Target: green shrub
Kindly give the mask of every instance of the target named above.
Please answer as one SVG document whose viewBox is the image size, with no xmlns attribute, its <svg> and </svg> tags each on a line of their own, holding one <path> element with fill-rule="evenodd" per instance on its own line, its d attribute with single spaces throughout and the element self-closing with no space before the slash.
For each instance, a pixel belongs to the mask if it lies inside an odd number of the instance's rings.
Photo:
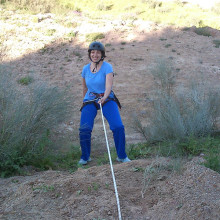
<svg viewBox="0 0 220 220">
<path fill-rule="evenodd" d="M 80 147 L 71 145 L 70 145 L 68 150 L 67 148 L 67 152 L 61 153 L 60 152 L 53 155 L 53 161 L 55 162 L 54 167 L 56 169 L 61 169 L 70 170 L 71 172 L 76 170 L 78 167 L 78 161 L 80 157 L 81 153 Z"/>
<path fill-rule="evenodd" d="M 218 16 L 220 13 L 220 2 L 216 2 L 213 8 L 212 7 L 212 11 L 216 13 Z"/>
<path fill-rule="evenodd" d="M 133 9 L 137 6 L 131 5 L 129 6 L 127 6 L 123 9 L 126 11 L 128 11 Z"/>
<path fill-rule="evenodd" d="M 190 27 L 184 27 L 180 30 L 185 31 L 189 31 L 190 29 Z"/>
<path fill-rule="evenodd" d="M 166 48 L 171 47 L 169 46 L 173 46 L 170 44 L 166 44 L 165 47 Z"/>
<path fill-rule="evenodd" d="M 149 8 L 154 9 L 157 7 L 161 7 L 162 6 L 162 2 L 161 2 L 157 0 L 142 0 L 142 3 L 146 3 Z"/>
<path fill-rule="evenodd" d="M 217 40 L 213 40 L 213 44 L 214 43 L 216 48 L 219 48 L 220 46 L 220 40 L 219 39 Z"/>
<path fill-rule="evenodd" d="M 181 7 L 184 7 L 184 4 L 186 4 L 186 2 L 184 2 L 181 0 L 174 0 L 175 4 Z"/>
<path fill-rule="evenodd" d="M 182 151 L 184 153 L 188 155 L 197 156 L 199 155 L 204 151 L 205 147 L 203 143 L 204 139 L 205 138 L 199 139 L 196 138 L 192 136 L 185 139 L 185 140 L 179 143 L 178 144 L 178 145 Z"/>
<path fill-rule="evenodd" d="M 107 11 L 112 9 L 113 5 L 114 4 L 104 4 L 103 2 L 97 5 L 97 9 L 101 11 Z"/>
<path fill-rule="evenodd" d="M 211 153 L 207 156 L 205 156 L 206 162 L 204 164 L 206 167 L 211 169 L 219 173 L 220 173 L 220 155 L 218 150 L 218 154 L 212 153 Z"/>
<path fill-rule="evenodd" d="M 189 155 L 196 156 L 200 155 L 202 152 L 204 155 L 205 162 L 203 164 L 207 167 L 215 171 L 220 173 L 220 137 L 218 136 L 208 136 L 206 137 L 201 137 L 199 138 L 191 137 L 185 140 L 184 142 L 178 143 L 178 147 L 182 150 L 182 153 Z"/>
<path fill-rule="evenodd" d="M 29 76 L 25 77 L 23 77 L 20 79 L 18 81 L 19 84 L 26 85 L 30 84 L 33 80 L 33 78 Z"/>
<path fill-rule="evenodd" d="M 135 145 L 133 144 L 128 147 L 127 152 L 130 159 L 135 159 L 146 158 L 152 155 L 152 149 L 150 145 L 151 144 L 145 143 L 141 144 L 137 144 Z"/>
<path fill-rule="evenodd" d="M 151 70 L 153 77 L 154 75 L 156 93 L 149 99 L 153 100 L 152 104 L 152 108 L 148 115 L 149 122 L 149 126 L 146 127 L 142 126 L 141 121 L 136 115 L 134 125 L 136 131 L 140 132 L 146 139 L 148 143 L 136 146 L 131 148 L 129 152 L 130 157 L 144 158 L 146 156 L 158 155 L 163 156 L 181 157 L 190 155 L 197 156 L 203 153 L 206 159 L 205 166 L 219 172 L 220 160 L 220 140 L 219 136 L 216 136 L 218 129 L 217 123 L 220 116 L 220 91 L 217 89 L 213 90 L 202 83 L 192 83 L 191 87 L 180 91 L 178 87 L 176 87 L 172 66 L 168 60 L 160 59 L 157 63 Z"/>
<path fill-rule="evenodd" d="M 19 9 L 32 12 L 35 13 L 51 13 L 53 10 L 53 8 L 57 7 L 57 1 L 55 0 L 37 0 L 33 1 L 27 0 L 18 0 L 20 1 L 14 0 L 6 0 L 2 3 L 6 3 L 9 4 L 15 8 L 15 9 Z"/>
<path fill-rule="evenodd" d="M 219 135 L 211 137 L 210 136 L 205 139 L 202 143 L 204 151 L 203 149 L 203 151 L 205 156 L 204 157 L 206 161 L 205 161 L 204 165 L 209 168 L 219 173 L 220 173 L 220 139 Z"/>
<path fill-rule="evenodd" d="M 77 22 L 69 22 L 65 24 L 66 27 L 71 28 L 76 28 L 78 26 Z"/>
<path fill-rule="evenodd" d="M 51 162 L 49 155 L 52 143 L 50 139 L 51 133 L 54 127 L 55 127 L 65 120 L 69 114 L 71 106 L 71 100 L 65 97 L 68 97 L 66 93 L 55 87 L 51 87 L 44 83 L 31 83 L 28 87 L 22 88 L 26 91 L 18 91 L 15 84 L 10 76 L 8 69 L 0 65 L 0 176 L 8 176 L 14 173 L 19 173 L 22 166 L 27 165 L 33 165 L 42 168 L 48 168 Z"/>
<path fill-rule="evenodd" d="M 207 37 L 212 36 L 210 30 L 207 29 L 207 27 L 198 27 L 200 28 L 196 28 L 194 31 L 196 34 L 204 36 L 209 36 Z"/>
<path fill-rule="evenodd" d="M 67 36 L 70 37 L 75 38 L 76 36 L 76 32 L 70 31 L 72 32 L 69 32 Z"/>
<path fill-rule="evenodd" d="M 56 33 L 56 29 L 49 29 L 46 31 L 46 35 L 49 36 L 53 36 L 54 33 Z"/>
<path fill-rule="evenodd" d="M 153 97 L 149 98 L 153 100 L 151 111 L 148 116 L 150 121 L 149 126 L 143 128 L 141 123 L 137 124 L 137 130 L 141 131 L 148 140 L 156 141 L 169 140 L 183 140 L 187 137 L 195 136 L 196 137 L 206 136 L 213 133 L 217 129 L 216 124 L 217 120 L 220 115 L 220 91 L 218 90 L 213 91 L 212 89 L 201 83 L 192 83 L 191 87 L 186 90 L 179 90 L 175 85 L 175 78 L 173 74 L 173 69 L 168 60 L 159 60 L 157 64 L 151 70 L 155 80 L 155 85 L 156 91 Z"/>
<path fill-rule="evenodd" d="M 95 41 L 101 39 L 105 38 L 105 35 L 102 33 L 91 33 L 86 35 L 86 40 L 89 42 Z"/>
</svg>

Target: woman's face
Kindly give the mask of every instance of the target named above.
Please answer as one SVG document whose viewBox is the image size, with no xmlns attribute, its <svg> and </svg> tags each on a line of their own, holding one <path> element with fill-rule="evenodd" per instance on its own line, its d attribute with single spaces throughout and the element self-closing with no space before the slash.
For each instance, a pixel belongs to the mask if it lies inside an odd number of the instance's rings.
<svg viewBox="0 0 220 220">
<path fill-rule="evenodd" d="M 93 62 L 98 62 L 101 58 L 102 54 L 101 51 L 97 50 L 92 50 L 90 56 Z"/>
</svg>

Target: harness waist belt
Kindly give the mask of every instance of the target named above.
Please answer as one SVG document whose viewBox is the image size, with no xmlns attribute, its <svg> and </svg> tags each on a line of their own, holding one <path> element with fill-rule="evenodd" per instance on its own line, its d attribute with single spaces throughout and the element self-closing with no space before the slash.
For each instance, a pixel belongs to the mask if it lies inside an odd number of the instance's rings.
<svg viewBox="0 0 220 220">
<path fill-rule="evenodd" d="M 99 103 L 98 105 L 97 100 L 104 96 L 104 93 L 99 93 L 101 94 L 97 93 L 91 93 L 96 96 L 96 98 L 92 100 L 87 100 L 89 101 L 83 102 L 82 108 L 81 106 L 80 111 L 82 111 L 83 107 L 89 104 L 94 103 L 94 104 L 98 111 L 99 107 Z M 104 101 L 103 106 L 109 101 L 111 101 L 111 100 L 116 102 L 119 108 L 121 109 L 121 105 L 118 99 L 114 93 L 113 91 L 113 93 L 114 97 L 111 98 L 107 98 L 105 102 Z"/>
</svg>

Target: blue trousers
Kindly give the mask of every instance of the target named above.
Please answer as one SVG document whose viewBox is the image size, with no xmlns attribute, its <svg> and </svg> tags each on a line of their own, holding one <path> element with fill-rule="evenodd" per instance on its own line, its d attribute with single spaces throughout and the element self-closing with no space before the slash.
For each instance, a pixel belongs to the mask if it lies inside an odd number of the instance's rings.
<svg viewBox="0 0 220 220">
<path fill-rule="evenodd" d="M 113 136 L 115 144 L 117 154 L 120 159 L 123 159 L 127 157 L 126 153 L 125 152 L 125 135 L 124 126 L 121 119 L 117 103 L 114 101 L 107 101 L 102 108 L 104 117 L 105 117 L 109 124 L 110 128 L 113 133 Z M 79 132 L 80 142 L 82 154 L 80 158 L 87 161 L 89 159 L 91 151 L 91 134 L 93 129 L 94 121 L 95 118 L 97 114 L 97 109 L 95 105 L 96 104 L 91 103 L 89 104 L 84 106 L 81 113 L 81 118 Z"/>
</svg>

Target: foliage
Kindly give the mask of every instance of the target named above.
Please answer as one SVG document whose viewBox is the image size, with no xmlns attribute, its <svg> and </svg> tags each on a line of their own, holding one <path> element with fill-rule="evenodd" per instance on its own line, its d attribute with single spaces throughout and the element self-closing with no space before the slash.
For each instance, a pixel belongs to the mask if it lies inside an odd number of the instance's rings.
<svg viewBox="0 0 220 220">
<path fill-rule="evenodd" d="M 69 23 L 65 23 L 64 25 L 69 28 L 76 28 L 78 26 L 77 22 L 67 22 Z"/>
<path fill-rule="evenodd" d="M 141 123 L 137 123 L 139 132 L 141 130 L 148 139 L 153 141 L 170 140 L 183 140 L 187 137 L 193 136 L 194 137 L 206 136 L 213 133 L 217 129 L 216 124 L 217 120 L 220 115 L 220 91 L 217 89 L 213 90 L 202 83 L 194 82 L 191 84 L 190 88 L 186 90 L 175 87 L 175 77 L 173 74 L 172 67 L 169 61 L 161 59 L 151 70 L 155 80 L 156 92 L 152 98 L 153 102 L 149 118 L 150 120 L 150 125 L 145 128 L 141 128 Z M 140 119 L 136 118 L 136 122 Z"/>
<path fill-rule="evenodd" d="M 215 171 L 220 173 L 220 136 L 208 136 L 206 137 L 202 137 L 198 138 L 194 137 L 190 137 L 185 139 L 180 142 L 174 141 L 164 141 L 152 143 L 148 142 L 129 146 L 127 151 L 129 158 L 134 159 L 146 158 L 153 157 L 169 157 L 177 160 L 185 157 L 192 156 L 197 156 L 204 155 L 205 162 L 204 163 L 205 166 Z"/>
<path fill-rule="evenodd" d="M 219 137 L 212 137 L 218 130 L 218 120 L 220 116 L 220 93 L 219 89 L 212 89 L 203 83 L 193 82 L 189 88 L 185 89 L 177 87 L 175 83 L 175 77 L 171 63 L 167 60 L 160 59 L 157 63 L 151 70 L 153 76 L 155 81 L 155 93 L 150 99 L 152 102 L 152 108 L 147 116 L 149 120 L 149 125 L 145 127 L 142 125 L 141 120 L 137 115 L 134 115 L 134 121 L 133 125 L 136 131 L 142 134 L 146 139 L 147 143 L 129 147 L 128 152 L 130 158 L 144 158 L 148 156 L 153 156 L 157 155 L 164 156 L 180 157 L 190 155 L 197 156 L 204 152 L 207 163 L 204 164 L 219 173 L 220 143 Z"/>
<path fill-rule="evenodd" d="M 152 155 L 153 153 L 152 146 L 148 143 L 143 143 L 139 144 L 133 144 L 129 146 L 127 152 L 128 156 L 131 160 L 135 159 L 146 158 Z"/>
<path fill-rule="evenodd" d="M 86 40 L 89 42 L 95 41 L 99 39 L 102 39 L 106 36 L 102 33 L 91 33 L 86 35 Z"/>
<path fill-rule="evenodd" d="M 20 1 L 14 0 L 5 0 L 4 2 L 0 2 L 9 5 L 9 7 L 14 7 L 17 11 L 18 9 L 21 10 L 30 11 L 34 13 L 49 13 L 53 12 L 53 8 L 56 8 L 57 6 L 58 1 L 56 0 L 33 0 L 35 1 L 27 0 L 18 0 Z"/>
<path fill-rule="evenodd" d="M 58 88 L 49 86 L 44 83 L 33 83 L 23 89 L 25 91 L 18 91 L 8 69 L 0 65 L 0 170 L 1 176 L 7 176 L 21 171 L 21 167 L 25 165 L 31 165 L 43 168 L 49 168 L 51 165 L 51 160 L 49 155 L 52 145 L 50 138 L 52 129 L 60 123 L 63 122 L 70 112 L 71 104 L 71 100 L 67 96 L 66 92 L 62 91 Z"/>
<path fill-rule="evenodd" d="M 220 158 L 219 160 L 220 156 L 219 152 L 218 150 L 218 154 L 214 153 L 213 152 L 209 154 L 209 155 L 205 157 L 206 161 L 206 162 L 203 164 L 207 167 L 219 173 L 220 173 Z"/>
<path fill-rule="evenodd" d="M 0 4 L 2 4 L 9 9 L 16 10 L 22 10 L 28 13 L 49 13 L 66 14 L 73 10 L 91 18 L 103 18 L 118 19 L 128 17 L 133 20 L 138 19 L 149 20 L 158 23 L 181 26 L 182 27 L 187 27 L 192 26 L 201 27 L 201 19 L 202 21 L 202 26 L 208 26 L 213 28 L 220 29 L 220 25 L 218 21 L 220 14 L 218 13 L 219 5 L 217 5 L 211 10 L 204 10 L 194 4 L 191 8 L 186 6 L 180 1 L 167 1 L 145 0 L 135 1 L 137 0 L 126 0 L 122 1 L 112 0 L 98 0 L 100 1 L 92 0 L 89 1 L 85 0 L 78 0 L 74 1 L 70 0 L 21 0 L 2 0 Z"/>
<path fill-rule="evenodd" d="M 199 35 L 205 36 L 209 36 L 207 37 L 211 36 L 211 32 L 206 28 L 208 27 L 199 27 L 195 29 L 194 32 Z"/>
<path fill-rule="evenodd" d="M 216 48 L 219 48 L 220 46 L 220 39 L 216 39 L 218 40 L 213 40 L 213 44 L 214 43 Z"/>
<path fill-rule="evenodd" d="M 33 78 L 29 76 L 25 76 L 27 77 L 23 77 L 18 80 L 18 84 L 19 83 L 23 85 L 27 85 L 31 83 L 32 81 L 33 83 Z"/>
<path fill-rule="evenodd" d="M 219 135 L 215 136 L 209 136 L 197 138 L 195 137 L 190 137 L 185 139 L 180 142 L 174 141 L 164 141 L 152 143 L 148 141 L 144 143 L 134 144 L 130 145 L 127 149 L 128 157 L 131 159 L 140 159 L 152 157 L 167 157 L 172 158 L 172 162 L 176 162 L 180 161 L 186 157 L 191 156 L 195 156 L 204 155 L 205 162 L 204 163 L 205 166 L 215 171 L 220 173 L 220 136 Z M 174 163 L 173 166 L 177 172 L 178 167 L 178 163 Z"/>
<path fill-rule="evenodd" d="M 101 156 L 97 158 L 97 164 L 99 165 L 108 164 L 109 162 L 109 156 L 107 152 L 105 152 L 105 153 L 101 155 Z M 111 149 L 110 148 L 111 153 L 111 157 L 113 161 L 116 160 L 117 154 L 115 148 Z"/>
<path fill-rule="evenodd" d="M 42 184 L 42 185 L 35 187 L 32 188 L 33 191 L 44 192 L 54 191 L 55 190 L 55 186 L 54 185 L 50 185 Z"/>
<path fill-rule="evenodd" d="M 142 3 L 148 4 L 146 5 L 150 8 L 156 9 L 154 8 L 158 7 L 161 7 L 162 6 L 162 2 L 161 2 L 157 0 L 142 0 Z"/>
<path fill-rule="evenodd" d="M 107 11 L 112 9 L 113 5 L 113 4 L 110 3 L 112 2 L 106 3 L 104 3 L 103 1 L 97 5 L 97 9 L 101 11 Z"/>
<path fill-rule="evenodd" d="M 75 171 L 78 167 L 78 161 L 81 155 L 80 147 L 76 146 L 70 145 L 69 149 L 65 152 L 61 153 L 62 152 L 59 152 L 53 155 L 54 167 L 54 169 L 60 169 L 69 170 L 71 172 Z"/>
<path fill-rule="evenodd" d="M 49 36 L 53 36 L 54 34 L 55 32 L 56 34 L 56 29 L 49 29 L 46 31 L 46 35 Z"/>
<path fill-rule="evenodd" d="M 217 2 L 217 0 L 214 6 L 213 5 L 212 11 L 218 15 L 220 14 L 220 2 Z"/>
<path fill-rule="evenodd" d="M 201 153 L 204 154 L 204 157 L 206 161 L 204 163 L 205 166 L 215 171 L 220 173 L 220 137 L 218 136 L 206 136 L 208 137 L 200 138 L 195 138 L 191 137 L 186 140 L 183 142 L 178 144 L 181 150 L 189 155 L 196 156 L 200 155 Z"/>
</svg>

